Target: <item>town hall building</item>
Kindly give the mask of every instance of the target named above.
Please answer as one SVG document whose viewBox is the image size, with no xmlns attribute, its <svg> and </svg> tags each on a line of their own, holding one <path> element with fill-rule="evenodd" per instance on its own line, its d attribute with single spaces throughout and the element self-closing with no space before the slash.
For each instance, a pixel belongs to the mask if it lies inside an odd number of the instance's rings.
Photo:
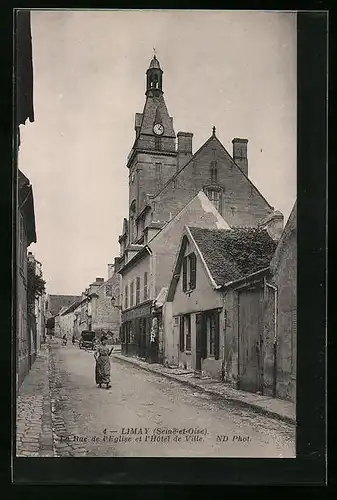
<svg viewBox="0 0 337 500">
<path fill-rule="evenodd" d="M 115 260 L 115 269 L 121 276 L 121 286 L 122 336 L 124 346 L 128 343 L 130 328 L 133 319 L 146 318 L 142 324 L 142 353 L 147 352 L 144 347 L 153 337 L 152 305 L 160 292 L 169 285 L 159 278 L 162 266 L 162 274 L 170 277 L 184 224 L 205 228 L 205 215 L 210 209 L 208 203 L 212 205 L 216 213 L 214 221 L 220 216 L 225 227 L 267 227 L 280 234 L 283 227 L 283 216 L 270 205 L 249 178 L 247 147 L 248 139 L 233 138 L 233 155 L 229 153 L 218 138 L 214 126 L 210 136 L 198 150 L 193 154 L 193 133 L 180 131 L 176 135 L 173 120 L 165 104 L 163 88 L 163 73 L 158 58 L 154 55 L 146 72 L 146 97 L 143 113 L 135 113 L 135 139 L 126 163 L 129 174 L 129 214 L 123 221 L 122 232 L 119 238 L 120 254 Z M 154 260 L 156 272 L 151 266 L 144 273 L 141 268 L 137 275 L 137 265 L 152 252 L 150 243 L 163 231 L 168 242 L 164 254 L 158 254 Z M 184 210 L 198 194 L 196 206 L 205 208 L 198 210 L 195 221 L 183 220 Z M 140 355 L 135 340 L 137 327 L 134 322 L 132 337 L 134 348 L 131 353 Z M 208 199 L 205 204 L 200 192 Z M 132 279 L 127 278 L 132 267 Z M 175 224 L 176 216 L 181 223 Z"/>
</svg>

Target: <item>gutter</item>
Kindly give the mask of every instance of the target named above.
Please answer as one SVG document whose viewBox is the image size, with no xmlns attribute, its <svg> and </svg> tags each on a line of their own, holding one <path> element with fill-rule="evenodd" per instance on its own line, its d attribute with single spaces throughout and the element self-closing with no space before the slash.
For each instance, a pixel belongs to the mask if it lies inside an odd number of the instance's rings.
<svg viewBox="0 0 337 500">
<path fill-rule="evenodd" d="M 226 283 L 222 285 L 217 285 L 214 289 L 220 290 L 224 290 L 232 286 L 241 285 L 239 284 L 244 283 L 252 278 L 257 278 L 261 275 L 265 274 L 266 273 L 270 270 L 270 267 L 267 267 L 260 270 L 236 280 L 231 281 Z"/>
</svg>

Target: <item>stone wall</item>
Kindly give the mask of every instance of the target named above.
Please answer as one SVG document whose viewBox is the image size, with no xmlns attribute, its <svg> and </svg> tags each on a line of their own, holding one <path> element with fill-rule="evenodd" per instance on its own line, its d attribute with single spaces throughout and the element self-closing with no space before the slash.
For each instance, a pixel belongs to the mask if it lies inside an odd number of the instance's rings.
<svg viewBox="0 0 337 500">
<path fill-rule="evenodd" d="M 296 367 L 297 345 L 297 302 L 296 298 L 297 280 L 297 244 L 295 231 L 293 231 L 280 253 L 278 262 L 274 276 L 274 282 L 278 289 L 277 341 L 277 358 L 276 362 L 277 370 L 277 397 L 290 400 L 295 402 L 296 396 Z"/>
<path fill-rule="evenodd" d="M 214 136 L 185 167 L 158 195 L 154 200 L 155 204 L 153 219 L 158 220 L 169 220 L 171 212 L 172 217 L 192 199 L 194 195 L 205 187 L 216 187 L 220 190 L 221 208 L 222 215 L 231 226 L 253 226 L 273 210 L 267 202 L 225 151 L 220 142 Z M 217 162 L 217 182 L 213 183 L 211 177 L 211 163 L 215 158 Z"/>
</svg>

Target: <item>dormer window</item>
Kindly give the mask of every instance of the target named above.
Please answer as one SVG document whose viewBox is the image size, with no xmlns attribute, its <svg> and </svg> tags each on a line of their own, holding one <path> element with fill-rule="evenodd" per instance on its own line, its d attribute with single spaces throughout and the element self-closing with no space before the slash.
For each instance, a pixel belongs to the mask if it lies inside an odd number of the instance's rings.
<svg viewBox="0 0 337 500">
<path fill-rule="evenodd" d="M 183 258 L 183 278 L 182 282 L 183 292 L 187 292 L 191 291 L 196 288 L 196 256 L 193 252 Z"/>
<path fill-rule="evenodd" d="M 220 214 L 221 212 L 221 192 L 217 190 L 212 189 L 208 189 L 207 191 L 207 195 L 209 199 L 213 204 Z"/>
</svg>

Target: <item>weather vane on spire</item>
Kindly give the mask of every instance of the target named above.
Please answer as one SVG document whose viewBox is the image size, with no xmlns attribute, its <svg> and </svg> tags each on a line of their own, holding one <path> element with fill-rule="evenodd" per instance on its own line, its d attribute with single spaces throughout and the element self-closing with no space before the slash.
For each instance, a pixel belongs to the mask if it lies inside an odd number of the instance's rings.
<svg viewBox="0 0 337 500">
<path fill-rule="evenodd" d="M 156 57 L 156 50 L 157 49 L 153 48 L 154 54 L 155 59 Z"/>
<path fill-rule="evenodd" d="M 213 136 L 215 136 L 216 132 L 216 128 L 217 127 L 213 126 L 212 131 L 213 132 Z"/>
</svg>

